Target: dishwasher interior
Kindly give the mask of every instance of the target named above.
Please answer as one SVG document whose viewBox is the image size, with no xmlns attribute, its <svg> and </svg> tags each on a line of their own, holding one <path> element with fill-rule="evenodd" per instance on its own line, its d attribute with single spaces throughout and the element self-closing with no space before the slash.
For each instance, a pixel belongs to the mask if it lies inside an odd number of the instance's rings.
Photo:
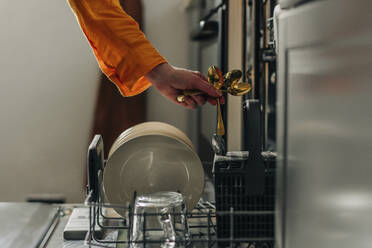
<svg viewBox="0 0 372 248">
<path fill-rule="evenodd" d="M 271 248 L 275 245 L 274 232 L 275 187 L 276 167 L 275 109 L 276 95 L 276 52 L 275 47 L 273 14 L 276 1 L 260 1 L 246 0 L 242 2 L 243 20 L 243 80 L 252 84 L 252 91 L 244 97 L 241 109 L 243 116 L 243 138 L 242 151 L 218 152 L 214 154 L 213 167 L 214 202 L 200 200 L 196 208 L 184 214 L 184 218 L 188 220 L 190 236 L 186 241 L 180 241 L 176 244 L 180 246 L 209 247 L 232 247 Z M 132 241 L 129 234 L 133 225 L 133 210 L 130 206 L 115 206 L 104 203 L 101 186 L 104 161 L 100 136 L 96 136 L 91 145 L 91 158 L 89 162 L 89 178 L 88 195 L 85 203 L 89 206 L 89 212 L 90 228 L 85 240 L 87 244 L 108 247 L 115 245 L 126 247 L 139 244 L 144 247 L 155 245 L 161 241 L 148 240 Z M 114 208 L 121 208 L 129 213 L 127 218 L 113 217 L 105 213 Z M 222 6 L 222 11 L 228 11 L 228 1 L 223 1 L 214 11 L 218 11 Z M 106 236 L 98 238 L 96 230 L 97 226 L 101 230 L 105 230 Z M 220 25 L 224 28 L 224 14 Z M 175 212 L 174 216 L 183 214 Z"/>
</svg>

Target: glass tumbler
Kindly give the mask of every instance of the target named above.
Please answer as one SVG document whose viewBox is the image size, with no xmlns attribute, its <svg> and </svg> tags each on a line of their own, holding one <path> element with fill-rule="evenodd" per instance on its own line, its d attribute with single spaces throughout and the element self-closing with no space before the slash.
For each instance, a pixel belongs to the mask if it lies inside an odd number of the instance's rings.
<svg viewBox="0 0 372 248">
<path fill-rule="evenodd" d="M 187 245 L 190 238 L 186 215 L 186 209 L 184 200 L 182 194 L 175 192 L 156 192 L 158 193 L 145 194 L 137 196 L 134 206 L 134 210 L 132 226 L 130 237 L 132 242 L 130 248 L 155 247 L 167 248 L 180 247 L 184 247 Z"/>
</svg>

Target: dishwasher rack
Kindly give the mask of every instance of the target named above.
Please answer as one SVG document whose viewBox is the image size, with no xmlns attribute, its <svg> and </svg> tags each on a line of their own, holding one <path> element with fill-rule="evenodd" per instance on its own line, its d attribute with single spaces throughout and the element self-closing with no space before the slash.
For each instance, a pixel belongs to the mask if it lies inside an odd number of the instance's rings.
<svg viewBox="0 0 372 248">
<path fill-rule="evenodd" d="M 103 173 L 106 162 L 104 159 L 102 136 L 96 135 L 89 147 L 88 154 L 88 175 L 87 196 L 84 204 L 89 208 L 89 229 L 85 239 L 85 244 L 91 247 L 130 247 L 134 244 L 139 243 L 144 248 L 149 247 L 160 246 L 161 240 L 147 240 L 145 234 L 142 240 L 132 241 L 130 238 L 134 213 L 132 207 L 137 193 L 134 193 L 132 203 L 127 206 L 111 204 L 104 202 L 103 181 Z M 217 210 L 215 204 L 207 201 L 200 200 L 195 208 L 184 213 L 174 212 L 170 215 L 183 215 L 187 219 L 190 236 L 186 241 L 175 240 L 175 247 L 223 247 L 270 248 L 274 247 L 274 240 L 273 236 L 244 236 L 238 235 L 240 222 L 236 223 L 240 218 L 251 217 L 274 216 L 274 210 L 263 211 L 255 209 L 235 209 L 231 206 L 229 209 Z M 222 217 L 230 223 L 223 223 L 228 226 L 229 234 L 222 237 L 218 234 L 218 226 L 216 222 Z M 116 209 L 121 209 L 128 214 L 124 217 L 114 217 L 107 215 L 107 212 Z M 146 218 L 157 214 L 144 213 L 140 214 L 144 218 L 142 230 L 144 234 L 150 231 L 146 226 Z"/>
<path fill-rule="evenodd" d="M 223 243 L 225 247 L 269 248 L 273 246 L 273 237 L 244 237 L 234 238 L 235 229 L 234 216 L 261 216 L 272 215 L 274 211 L 235 211 L 232 207 L 230 211 L 216 211 L 215 205 L 209 202 L 200 201 L 193 210 L 186 213 L 180 213 L 174 212 L 170 215 L 185 215 L 188 221 L 189 225 L 190 238 L 186 241 L 175 241 L 177 247 L 220 247 L 219 243 Z M 155 243 L 161 243 L 161 240 L 147 240 L 144 235 L 142 241 L 134 241 L 130 240 L 130 235 L 132 224 L 133 212 L 131 206 L 116 205 L 104 203 L 100 201 L 96 202 L 92 201 L 92 191 L 87 196 L 85 203 L 89 208 L 89 229 L 84 243 L 90 247 L 129 247 L 135 243 L 140 243 L 145 247 L 152 247 L 151 245 Z M 230 216 L 230 237 L 226 238 L 217 238 L 216 216 Z M 119 208 L 128 212 L 127 218 L 117 217 L 110 217 L 105 215 L 105 210 Z M 117 232 L 117 239 L 105 238 L 105 235 L 98 235 L 97 227 L 104 233 L 108 233 Z M 144 219 L 157 214 L 146 214 L 141 214 Z M 143 230 L 144 233 L 148 231 L 146 227 L 146 221 L 144 221 Z"/>
</svg>

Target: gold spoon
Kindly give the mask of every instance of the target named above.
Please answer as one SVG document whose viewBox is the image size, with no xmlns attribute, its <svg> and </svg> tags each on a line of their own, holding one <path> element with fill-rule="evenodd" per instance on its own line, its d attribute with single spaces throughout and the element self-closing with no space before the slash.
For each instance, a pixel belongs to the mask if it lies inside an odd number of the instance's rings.
<svg viewBox="0 0 372 248">
<path fill-rule="evenodd" d="M 234 96 L 241 96 L 247 93 L 251 90 L 251 86 L 249 83 L 245 83 L 241 82 L 240 83 L 234 84 L 226 89 L 219 89 L 219 91 L 228 93 Z M 192 96 L 204 94 L 206 93 L 199 90 L 184 90 L 183 93 L 183 95 L 180 95 L 176 98 L 178 99 L 180 98 L 179 102 L 180 101 L 182 102 L 183 97 L 186 96 Z"/>
<path fill-rule="evenodd" d="M 236 84 L 240 79 L 242 75 L 242 72 L 239 70 L 232 70 L 224 75 L 223 80 L 223 86 L 226 88 L 230 87 L 232 84 Z"/>
<path fill-rule="evenodd" d="M 211 84 L 218 90 L 223 86 L 223 75 L 221 71 L 218 67 L 214 66 L 211 66 L 208 70 L 208 82 Z M 225 135 L 225 130 L 222 116 L 220 102 L 218 97 L 217 100 L 217 134 L 218 136 L 222 136 Z"/>
<path fill-rule="evenodd" d="M 248 83 L 238 82 L 242 76 L 242 72 L 239 70 L 233 70 L 227 73 L 223 76 L 223 80 L 221 83 L 220 77 L 217 72 L 219 71 L 221 75 L 222 74 L 220 70 L 215 66 L 211 66 L 208 70 L 208 82 L 214 86 L 217 89 L 222 92 L 226 92 L 232 95 L 237 96 L 241 96 L 247 93 L 251 90 L 251 85 Z M 180 103 L 184 101 L 184 96 L 192 96 L 196 95 L 205 94 L 205 93 L 199 90 L 184 90 L 182 95 L 178 96 L 177 99 Z"/>
<path fill-rule="evenodd" d="M 212 85 L 218 90 L 222 92 L 226 92 L 230 94 L 235 96 L 239 96 L 243 95 L 247 93 L 251 90 L 251 84 L 247 83 L 238 82 L 242 76 L 242 72 L 239 70 L 233 70 L 227 73 L 223 77 L 221 70 L 215 66 L 211 66 L 208 70 L 208 82 Z M 223 122 L 220 104 L 219 100 L 217 97 L 218 112 L 217 135 L 222 136 L 225 134 L 225 130 Z M 185 96 L 193 96 L 202 94 L 206 94 L 204 92 L 197 90 L 184 90 L 183 95 L 179 95 L 176 100 L 183 103 Z"/>
</svg>

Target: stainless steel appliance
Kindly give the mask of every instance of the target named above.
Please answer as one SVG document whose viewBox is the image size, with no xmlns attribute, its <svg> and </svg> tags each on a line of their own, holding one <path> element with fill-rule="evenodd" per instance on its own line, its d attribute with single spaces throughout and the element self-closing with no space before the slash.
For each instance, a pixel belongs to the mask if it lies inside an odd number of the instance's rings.
<svg viewBox="0 0 372 248">
<path fill-rule="evenodd" d="M 371 125 L 372 121 L 371 106 L 372 86 L 371 82 L 372 74 L 372 2 L 368 0 L 340 1 L 327 0 L 310 2 L 282 12 L 279 17 L 279 36 L 280 52 L 279 56 L 278 109 L 278 143 L 279 161 L 277 219 L 276 233 L 278 248 L 319 247 L 335 248 L 352 247 L 371 247 L 372 199 L 371 163 L 372 159 L 371 147 L 372 141 Z"/>
<path fill-rule="evenodd" d="M 281 8 L 286 9 L 297 7 L 302 4 L 312 1 L 318 1 L 316 0 L 279 0 L 278 2 L 281 7 Z"/>
</svg>

